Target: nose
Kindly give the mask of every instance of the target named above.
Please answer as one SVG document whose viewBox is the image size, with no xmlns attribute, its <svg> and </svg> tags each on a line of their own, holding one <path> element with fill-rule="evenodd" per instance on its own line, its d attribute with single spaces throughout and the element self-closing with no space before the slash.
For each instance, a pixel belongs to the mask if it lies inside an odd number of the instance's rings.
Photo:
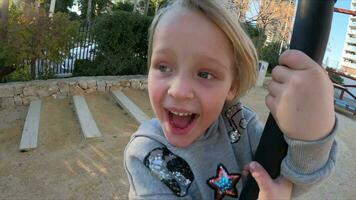
<svg viewBox="0 0 356 200">
<path fill-rule="evenodd" d="M 182 76 L 176 76 L 172 81 L 168 90 L 168 95 L 177 99 L 184 99 L 182 100 L 189 99 L 193 99 L 194 97 L 193 86 L 191 82 L 186 78 Z"/>
</svg>

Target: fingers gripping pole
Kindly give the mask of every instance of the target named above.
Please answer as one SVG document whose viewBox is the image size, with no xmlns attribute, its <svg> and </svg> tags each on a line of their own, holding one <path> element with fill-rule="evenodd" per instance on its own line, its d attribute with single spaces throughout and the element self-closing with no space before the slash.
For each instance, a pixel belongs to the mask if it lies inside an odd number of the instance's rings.
<svg viewBox="0 0 356 200">
<path fill-rule="evenodd" d="M 290 48 L 302 51 L 321 65 L 327 44 L 330 30 L 333 12 L 334 0 L 298 0 L 298 4 L 291 42 Z M 279 128 L 272 115 L 270 114 L 266 123 L 265 128 L 261 137 L 260 142 L 255 153 L 254 159 L 262 165 L 273 179 L 280 175 L 280 165 L 287 152 L 287 145 L 283 137 L 283 134 Z M 241 200 L 257 199 L 259 191 L 258 185 L 251 175 L 249 175 L 240 196 Z"/>
</svg>

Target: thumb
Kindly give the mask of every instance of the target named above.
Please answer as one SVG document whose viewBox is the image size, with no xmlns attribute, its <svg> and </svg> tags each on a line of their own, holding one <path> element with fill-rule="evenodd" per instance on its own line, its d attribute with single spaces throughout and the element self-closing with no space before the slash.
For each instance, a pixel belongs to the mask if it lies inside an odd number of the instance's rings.
<svg viewBox="0 0 356 200">
<path fill-rule="evenodd" d="M 260 189 L 260 191 L 270 191 L 272 186 L 273 186 L 273 180 L 269 175 L 267 171 L 257 162 L 254 161 L 249 164 L 249 170 L 256 181 Z"/>
</svg>

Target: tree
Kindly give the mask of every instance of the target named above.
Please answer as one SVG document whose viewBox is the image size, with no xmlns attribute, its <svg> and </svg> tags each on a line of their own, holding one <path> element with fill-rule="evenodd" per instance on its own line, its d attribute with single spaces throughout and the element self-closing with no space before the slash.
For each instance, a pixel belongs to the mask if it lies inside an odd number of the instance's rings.
<svg viewBox="0 0 356 200">
<path fill-rule="evenodd" d="M 128 0 L 124 0 L 126 1 L 120 1 L 115 4 L 113 9 L 114 11 L 116 10 L 120 10 L 128 12 L 132 12 L 134 7 L 133 3 L 130 1 Z"/>
<path fill-rule="evenodd" d="M 237 14 L 240 21 L 245 21 L 246 17 L 246 14 L 248 10 L 249 6 L 249 0 L 234 0 L 236 8 L 238 12 Z"/>
<path fill-rule="evenodd" d="M 30 20 L 37 17 L 39 13 L 40 2 L 35 0 L 24 0 L 23 3 L 24 3 L 23 16 L 26 20 Z"/>
<path fill-rule="evenodd" d="M 161 5 L 165 4 L 168 1 L 166 0 L 143 0 L 145 1 L 139 0 L 134 0 L 133 3 L 133 12 L 138 12 L 147 16 L 152 16 L 156 14 Z"/>
<path fill-rule="evenodd" d="M 165 0 L 151 0 L 151 4 L 152 3 L 155 10 L 154 15 L 156 14 L 161 5 L 165 4 L 167 1 Z"/>
<path fill-rule="evenodd" d="M 87 8 L 87 12 L 86 12 L 87 14 L 86 18 L 87 16 L 87 23 L 90 24 L 91 20 L 92 6 L 92 0 L 88 0 Z"/>
<path fill-rule="evenodd" d="M 279 52 L 279 47 L 280 43 L 278 41 L 276 42 L 272 42 L 261 48 L 259 52 L 259 57 L 260 59 L 265 61 L 269 63 L 268 71 L 271 72 L 274 67 L 278 64 Z"/>
<path fill-rule="evenodd" d="M 250 0 L 250 5 L 251 13 L 258 13 L 255 15 L 247 18 L 246 21 L 250 23 L 254 23 L 260 28 L 265 31 L 269 41 L 280 40 L 284 40 L 284 41 L 288 40 L 289 36 L 289 30 L 291 30 L 292 19 L 294 12 L 294 1 L 290 0 Z"/>
<path fill-rule="evenodd" d="M 74 36 L 78 29 L 79 25 L 77 22 L 72 22 L 67 14 L 61 13 L 55 13 L 52 19 L 48 17 L 48 12 L 42 9 L 32 8 L 29 6 L 26 11 L 26 16 L 18 10 L 14 9 L 10 10 L 11 14 L 9 19 L 8 36 L 7 42 L 4 46 L 1 55 L 6 55 L 6 62 L 7 66 L 14 65 L 17 67 L 22 66 L 24 62 L 30 65 L 31 69 L 31 75 L 32 79 L 36 78 L 36 61 L 41 60 L 49 62 L 61 62 L 69 53 L 68 45 Z M 27 17 L 32 16 L 32 19 Z"/>
<path fill-rule="evenodd" d="M 73 7 L 74 3 L 74 0 L 57 0 L 55 6 L 55 12 L 61 12 L 70 14 L 70 12 L 68 8 L 69 8 Z M 45 10 L 49 10 L 50 5 L 51 1 L 52 0 L 44 0 L 43 4 L 42 2 L 42 6 Z"/>
<path fill-rule="evenodd" d="M 0 5 L 1 7 L 0 12 L 1 10 L 0 17 L 0 43 L 4 41 L 6 41 L 7 35 L 8 17 L 9 4 L 9 0 L 2 0 L 2 3 Z"/>
<path fill-rule="evenodd" d="M 282 41 L 286 43 L 288 41 L 291 28 L 294 11 L 294 0 L 226 0 L 228 5 L 234 4 L 235 10 L 241 22 L 245 22 L 248 24 L 253 24 L 257 26 L 258 30 L 262 31 L 261 36 L 266 35 L 267 39 L 266 42 L 278 41 Z M 261 47 L 266 44 L 258 44 L 257 48 Z M 259 39 L 259 41 L 263 41 L 263 39 Z M 249 10 L 249 15 L 246 14 Z"/>
<path fill-rule="evenodd" d="M 54 11 L 55 13 L 55 8 L 56 0 L 51 0 L 50 4 L 49 15 L 51 17 L 53 17 Z"/>
<path fill-rule="evenodd" d="M 145 0 L 144 5 L 144 15 L 148 16 L 146 15 L 148 15 L 149 4 L 149 0 Z"/>
<path fill-rule="evenodd" d="M 68 8 L 72 8 L 77 0 L 56 0 L 55 4 L 55 8 L 54 12 L 59 12 L 66 13 L 70 15 L 70 19 L 73 20 L 77 20 L 79 19 L 79 15 L 75 12 L 73 12 Z M 50 8 L 50 6 L 51 0 L 41 0 L 41 8 L 46 9 L 44 10 L 49 10 Z"/>
<path fill-rule="evenodd" d="M 259 54 L 260 52 L 260 51 L 264 45 L 266 40 L 266 36 L 264 30 L 253 25 L 247 22 L 243 22 L 245 23 L 241 23 L 242 26 L 247 34 L 248 34 L 252 41 L 258 52 Z"/>
<path fill-rule="evenodd" d="M 104 13 L 110 12 L 112 8 L 115 5 L 110 1 L 112 0 L 78 0 L 79 9 L 81 12 L 81 18 L 83 19 L 87 19 L 87 21 L 91 21 L 92 18 Z M 89 19 L 88 17 L 89 15 Z"/>
<path fill-rule="evenodd" d="M 133 12 L 136 12 L 139 5 L 139 0 L 134 0 L 134 1 L 133 5 L 134 4 L 133 8 Z"/>
</svg>

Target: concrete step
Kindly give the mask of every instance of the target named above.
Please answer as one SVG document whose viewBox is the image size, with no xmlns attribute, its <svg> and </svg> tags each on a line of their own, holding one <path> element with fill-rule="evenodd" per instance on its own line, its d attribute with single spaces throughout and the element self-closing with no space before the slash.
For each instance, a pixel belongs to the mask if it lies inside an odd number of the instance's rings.
<svg viewBox="0 0 356 200">
<path fill-rule="evenodd" d="M 120 106 L 124 109 L 140 124 L 149 119 L 149 117 L 124 94 L 119 90 L 117 91 L 113 91 L 112 93 L 114 98 Z"/>
<path fill-rule="evenodd" d="M 100 137 L 102 136 L 92 116 L 84 97 L 80 96 L 73 96 L 73 100 L 75 111 L 79 121 L 81 128 L 83 135 L 84 133 L 85 138 L 93 138 Z"/>
<path fill-rule="evenodd" d="M 27 151 L 32 149 L 37 148 L 38 135 L 41 107 L 41 102 L 42 101 L 38 100 L 36 101 L 32 101 L 30 104 L 26 118 L 22 134 L 22 136 L 19 149 L 21 150 L 19 151 Z"/>
</svg>

